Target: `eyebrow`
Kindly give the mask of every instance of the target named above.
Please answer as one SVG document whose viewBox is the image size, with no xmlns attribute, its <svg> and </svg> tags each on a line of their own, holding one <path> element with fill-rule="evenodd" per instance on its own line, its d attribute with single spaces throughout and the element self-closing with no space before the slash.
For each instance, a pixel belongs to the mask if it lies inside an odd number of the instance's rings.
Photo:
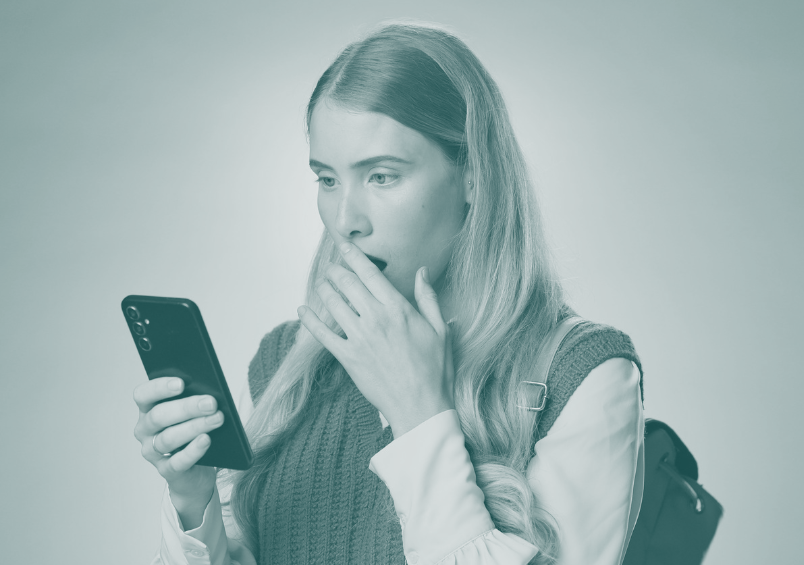
<svg viewBox="0 0 804 565">
<path fill-rule="evenodd" d="M 365 168 L 381 162 L 390 162 L 402 165 L 412 165 L 412 162 L 392 155 L 381 155 L 359 161 L 350 165 L 350 169 L 356 169 Z M 315 167 L 323 169 L 332 169 L 334 168 L 314 159 L 310 159 L 309 164 L 311 168 Z"/>
</svg>

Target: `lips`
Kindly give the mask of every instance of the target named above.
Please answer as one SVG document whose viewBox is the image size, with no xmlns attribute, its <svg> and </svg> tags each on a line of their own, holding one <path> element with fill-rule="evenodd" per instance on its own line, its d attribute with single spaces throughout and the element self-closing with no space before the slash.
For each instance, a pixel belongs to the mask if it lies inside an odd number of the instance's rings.
<svg viewBox="0 0 804 565">
<path fill-rule="evenodd" d="M 382 271 L 386 268 L 387 264 L 387 262 L 373 256 L 366 254 L 366 257 L 373 263 L 377 266 L 380 271 Z"/>
</svg>

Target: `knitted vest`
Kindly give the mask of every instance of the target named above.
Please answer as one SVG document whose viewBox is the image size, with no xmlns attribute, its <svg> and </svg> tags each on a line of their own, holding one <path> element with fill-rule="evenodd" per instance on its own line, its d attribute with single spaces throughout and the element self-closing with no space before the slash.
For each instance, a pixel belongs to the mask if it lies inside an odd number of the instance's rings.
<svg viewBox="0 0 804 565">
<path fill-rule="evenodd" d="M 644 397 L 642 378 L 642 367 L 631 340 L 628 335 L 612 327 L 583 320 L 566 337 L 556 353 L 547 379 L 548 397 L 545 408 L 538 421 L 535 440 L 545 436 L 556 420 L 572 394 L 595 367 L 609 359 L 624 358 L 635 363 L 640 371 L 640 391 Z M 570 310 L 569 315 L 575 315 Z"/>
<path fill-rule="evenodd" d="M 350 379 L 342 378 L 338 387 L 323 394 L 313 394 L 311 413 L 281 446 L 274 463 L 265 473 L 259 508 L 259 562 L 263 564 L 318 564 L 337 565 L 349 563 L 380 564 L 405 563 L 399 522 L 393 512 L 393 502 L 386 485 L 369 470 L 369 459 L 394 439 L 390 427 L 383 430 L 378 412 L 362 395 Z M 571 395 L 591 370 L 607 359 L 622 357 L 640 363 L 628 336 L 610 327 L 584 322 L 569 334 L 556 355 L 548 381 L 549 399 L 538 425 L 539 438 L 547 433 Z M 257 401 L 294 341 L 300 322 L 286 322 L 265 336 L 249 369 L 249 384 L 252 398 Z"/>
</svg>

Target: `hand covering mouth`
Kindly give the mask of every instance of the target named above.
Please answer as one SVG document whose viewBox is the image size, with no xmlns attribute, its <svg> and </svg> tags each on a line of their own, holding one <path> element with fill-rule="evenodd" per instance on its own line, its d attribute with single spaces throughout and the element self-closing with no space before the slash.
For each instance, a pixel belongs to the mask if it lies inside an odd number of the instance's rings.
<svg viewBox="0 0 804 565">
<path fill-rule="evenodd" d="M 384 261 L 371 255 L 366 254 L 366 257 L 373 263 L 377 266 L 380 271 L 382 271 L 386 268 L 387 264 L 388 263 Z"/>
</svg>

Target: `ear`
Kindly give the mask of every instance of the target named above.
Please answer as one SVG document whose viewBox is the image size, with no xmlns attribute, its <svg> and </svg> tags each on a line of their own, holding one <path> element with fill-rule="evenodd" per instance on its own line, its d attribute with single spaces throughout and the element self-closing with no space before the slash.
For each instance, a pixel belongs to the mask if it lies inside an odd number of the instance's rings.
<svg viewBox="0 0 804 565">
<path fill-rule="evenodd" d="M 466 168 L 462 175 L 462 186 L 467 204 L 472 205 L 475 192 L 475 183 L 473 179 L 474 175 L 473 176 L 472 171 Z"/>
</svg>

